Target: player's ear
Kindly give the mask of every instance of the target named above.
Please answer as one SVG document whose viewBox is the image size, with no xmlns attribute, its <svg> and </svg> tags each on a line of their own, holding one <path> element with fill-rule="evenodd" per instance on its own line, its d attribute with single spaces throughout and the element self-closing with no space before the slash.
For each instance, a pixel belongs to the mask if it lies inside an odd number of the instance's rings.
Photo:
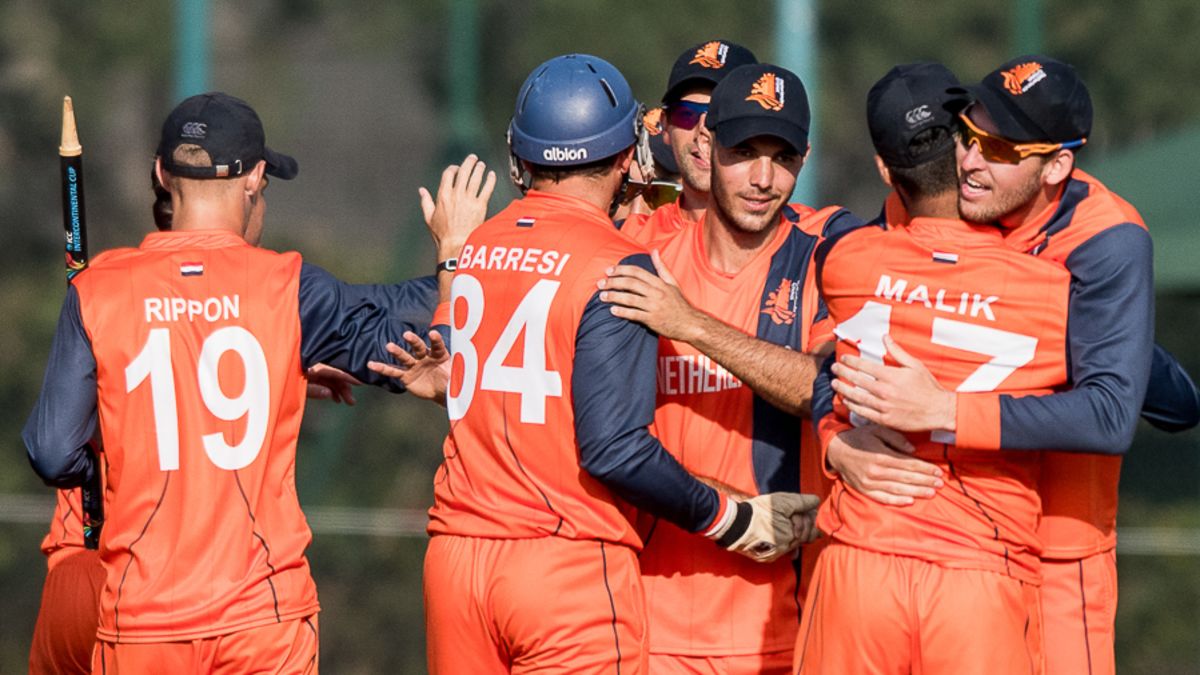
<svg viewBox="0 0 1200 675">
<path fill-rule="evenodd" d="M 890 187 L 893 187 L 890 171 L 883 159 L 877 154 L 873 156 L 875 164 L 880 177 L 883 183 Z"/>
<path fill-rule="evenodd" d="M 169 191 L 170 191 L 169 173 L 162 166 L 161 156 L 156 156 L 154 162 L 154 176 L 160 186 Z"/>
<path fill-rule="evenodd" d="M 1060 149 L 1049 158 L 1042 168 L 1042 179 L 1044 184 L 1051 186 L 1057 186 L 1068 179 L 1074 167 L 1074 151 L 1067 149 Z"/>
<path fill-rule="evenodd" d="M 631 146 L 617 155 L 617 166 L 618 172 L 623 174 L 629 171 L 633 162 L 634 151 L 636 146 Z"/>
<path fill-rule="evenodd" d="M 265 172 L 266 164 L 265 160 L 260 160 L 256 165 L 246 176 L 245 191 L 248 196 L 257 195 Z"/>
</svg>

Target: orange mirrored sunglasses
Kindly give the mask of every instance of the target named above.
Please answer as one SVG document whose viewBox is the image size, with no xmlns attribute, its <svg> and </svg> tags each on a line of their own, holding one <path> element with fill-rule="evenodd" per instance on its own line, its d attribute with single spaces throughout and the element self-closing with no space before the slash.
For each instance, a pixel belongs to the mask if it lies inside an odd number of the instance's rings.
<svg viewBox="0 0 1200 675">
<path fill-rule="evenodd" d="M 675 201 L 680 196 L 682 189 L 680 184 L 668 181 L 655 180 L 648 183 L 635 181 L 627 181 L 625 188 L 625 192 L 622 198 L 622 202 L 628 202 L 640 195 L 650 208 L 655 209 Z"/>
<path fill-rule="evenodd" d="M 965 111 L 959 115 L 961 141 L 966 149 L 975 145 L 986 160 L 1014 164 L 1030 156 L 1050 154 L 1062 149 L 1073 149 L 1086 144 L 1086 138 L 1060 143 L 1015 143 L 1002 137 L 991 134 L 983 130 L 973 123 Z"/>
</svg>

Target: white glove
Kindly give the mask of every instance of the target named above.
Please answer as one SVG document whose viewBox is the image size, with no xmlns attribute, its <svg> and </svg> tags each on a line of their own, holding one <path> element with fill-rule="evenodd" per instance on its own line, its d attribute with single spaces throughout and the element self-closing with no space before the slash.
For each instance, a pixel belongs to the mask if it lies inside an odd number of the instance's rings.
<svg viewBox="0 0 1200 675">
<path fill-rule="evenodd" d="M 725 549 L 739 553 L 759 562 L 771 562 L 793 551 L 803 542 L 799 539 L 791 516 L 811 512 L 819 506 L 820 500 L 817 495 L 779 492 L 762 495 L 742 501 L 731 499 L 732 503 L 705 535 Z"/>
</svg>

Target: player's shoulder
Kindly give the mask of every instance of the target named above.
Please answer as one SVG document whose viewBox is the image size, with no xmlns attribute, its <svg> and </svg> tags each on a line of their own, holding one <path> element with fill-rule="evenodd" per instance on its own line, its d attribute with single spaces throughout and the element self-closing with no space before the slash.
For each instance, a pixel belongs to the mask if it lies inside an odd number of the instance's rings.
<svg viewBox="0 0 1200 675">
<path fill-rule="evenodd" d="M 781 213 L 782 218 L 795 228 L 808 235 L 820 239 L 836 237 L 846 232 L 862 227 L 866 222 L 843 206 L 833 205 L 817 208 L 796 202 L 785 205 Z"/>
<path fill-rule="evenodd" d="M 1071 226 L 1096 232 L 1115 226 L 1125 224 L 1133 224 L 1145 229 L 1144 219 L 1133 205 L 1110 189 L 1100 181 L 1082 170 L 1076 169 L 1069 180 L 1064 192 L 1062 211 L 1072 210 Z"/>
<path fill-rule="evenodd" d="M 118 248 L 105 250 L 94 257 L 89 261 L 89 266 L 82 271 L 81 274 L 88 272 L 90 270 L 104 269 L 108 267 L 114 267 L 123 265 L 136 258 L 139 252 L 139 248 L 129 247 Z"/>
<path fill-rule="evenodd" d="M 109 278 L 115 273 L 124 271 L 136 264 L 141 257 L 141 249 L 130 247 L 121 247 L 106 250 L 96 255 L 88 262 L 88 266 L 78 272 L 72 277 L 71 282 L 77 288 L 81 289 L 98 284 L 103 284 L 105 279 Z"/>
</svg>

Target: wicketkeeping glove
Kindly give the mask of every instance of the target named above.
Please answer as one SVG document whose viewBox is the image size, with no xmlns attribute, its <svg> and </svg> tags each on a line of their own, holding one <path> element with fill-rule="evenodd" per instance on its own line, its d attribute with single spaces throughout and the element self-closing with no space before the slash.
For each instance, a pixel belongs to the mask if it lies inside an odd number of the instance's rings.
<svg viewBox="0 0 1200 675">
<path fill-rule="evenodd" d="M 731 499 L 733 508 L 726 508 L 717 521 L 705 534 L 725 549 L 739 553 L 759 562 L 771 562 L 791 552 L 801 543 L 796 537 L 791 518 L 795 514 L 808 512 L 819 507 L 820 499 L 816 495 L 780 492 L 762 495 L 742 501 Z"/>
</svg>

